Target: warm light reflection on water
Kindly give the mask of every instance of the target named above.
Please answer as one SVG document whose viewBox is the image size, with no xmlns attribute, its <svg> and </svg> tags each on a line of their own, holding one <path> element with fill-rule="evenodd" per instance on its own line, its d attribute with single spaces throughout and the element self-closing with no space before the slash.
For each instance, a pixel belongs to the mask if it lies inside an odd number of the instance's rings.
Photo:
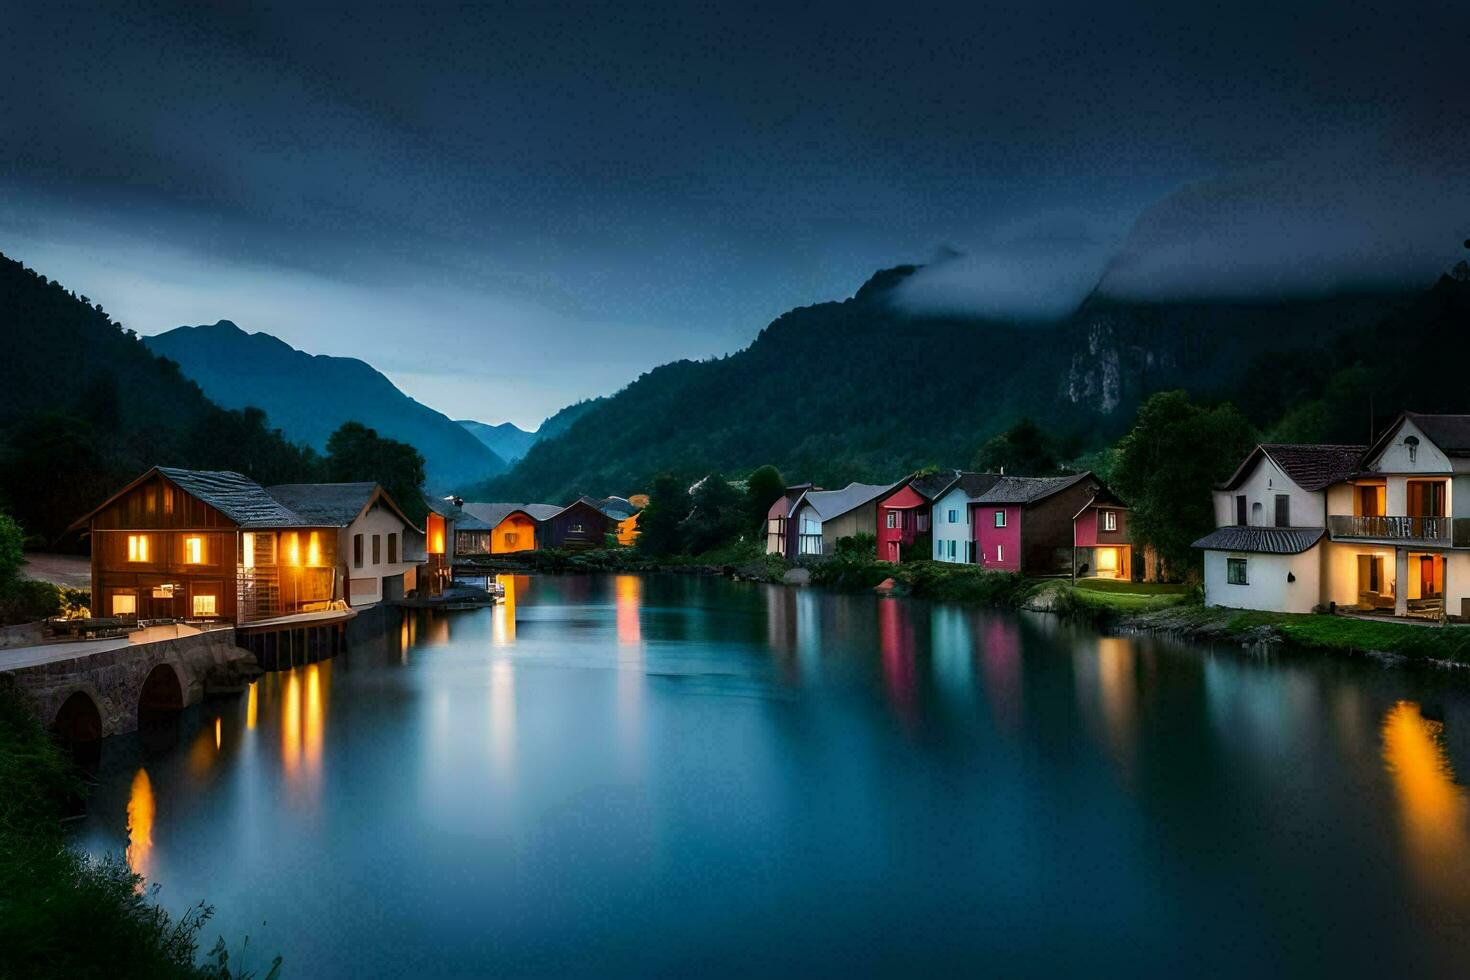
<svg viewBox="0 0 1470 980">
<path fill-rule="evenodd" d="M 246 717 L 246 730 L 254 730 L 257 724 L 258 710 L 258 702 L 260 682 L 256 681 L 251 683 L 248 687 Z"/>
<path fill-rule="evenodd" d="M 1136 672 L 1136 651 L 1134 641 L 1118 637 L 1104 637 L 1099 640 L 1095 656 L 1095 665 L 1092 670 L 1078 669 L 1079 681 L 1090 674 L 1096 682 L 1095 695 L 1101 711 L 1103 731 L 1110 754 L 1126 771 L 1131 760 L 1137 735 L 1138 715 L 1138 686 Z"/>
<path fill-rule="evenodd" d="M 517 575 L 496 575 L 496 582 L 503 588 L 503 601 L 492 608 L 492 644 L 498 647 L 506 647 L 514 644 L 516 637 Z"/>
<path fill-rule="evenodd" d="M 300 678 L 296 668 L 283 673 L 283 692 L 281 708 L 281 755 L 284 773 L 289 781 L 295 780 L 300 763 L 301 745 L 301 703 Z"/>
<path fill-rule="evenodd" d="M 642 579 L 634 575 L 618 575 L 614 582 L 615 610 L 615 626 L 618 648 L 617 701 L 617 732 L 623 762 L 633 771 L 641 764 L 644 685 L 644 654 L 641 625 Z"/>
<path fill-rule="evenodd" d="M 310 664 L 305 669 L 306 677 L 305 681 L 306 693 L 303 723 L 303 748 L 306 776 L 310 779 L 317 777 L 321 769 L 325 719 L 325 698 L 323 690 L 324 676 L 329 676 L 331 661 L 318 664 Z"/>
<path fill-rule="evenodd" d="M 139 768 L 133 778 L 126 811 L 127 819 L 128 843 L 126 853 L 127 864 L 134 873 L 147 877 L 151 872 L 150 858 L 153 847 L 153 831 L 155 816 L 155 800 L 149 775 L 145 769 Z"/>
<path fill-rule="evenodd" d="M 1383 758 L 1394 782 L 1404 840 L 1414 876 L 1427 888 L 1437 891 L 1453 890 L 1457 894 L 1470 894 L 1470 884 L 1462 877 L 1470 854 L 1470 821 L 1465 788 L 1457 784 L 1443 742 L 1443 722 L 1423 717 L 1419 704 L 1400 700 L 1385 715 L 1382 726 Z"/>
<path fill-rule="evenodd" d="M 516 752 L 516 705 L 514 664 L 505 656 L 492 661 L 490 672 L 490 717 L 491 761 L 497 778 L 506 783 L 514 776 Z"/>
<path fill-rule="evenodd" d="M 641 579 L 634 575 L 618 575 L 614 583 L 616 618 L 616 634 L 619 645 L 625 647 L 641 645 L 640 611 L 641 601 Z"/>
</svg>

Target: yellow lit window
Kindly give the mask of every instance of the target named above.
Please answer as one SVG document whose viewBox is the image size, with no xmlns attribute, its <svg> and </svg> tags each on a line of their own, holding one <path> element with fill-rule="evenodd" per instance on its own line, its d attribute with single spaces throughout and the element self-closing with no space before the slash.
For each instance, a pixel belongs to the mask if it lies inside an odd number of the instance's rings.
<svg viewBox="0 0 1470 980">
<path fill-rule="evenodd" d="M 255 565 L 255 535 L 252 533 L 246 533 L 242 535 L 242 565 L 246 568 L 253 568 Z"/>
<path fill-rule="evenodd" d="M 189 536 L 184 539 L 184 562 L 190 564 L 202 564 L 204 560 L 203 553 L 203 539 L 199 536 Z"/>
<path fill-rule="evenodd" d="M 307 555 L 307 565 L 314 567 L 321 565 L 320 538 L 318 532 L 313 531 L 309 533 Z"/>
<path fill-rule="evenodd" d="M 213 616 L 217 615 L 217 597 L 213 595 L 195 594 L 192 599 L 192 612 L 195 617 Z"/>
<path fill-rule="evenodd" d="M 119 593 L 113 595 L 111 612 L 113 616 L 129 616 L 136 615 L 136 596 L 130 593 Z"/>
<path fill-rule="evenodd" d="M 149 541 L 147 535 L 128 535 L 128 562 L 149 562 Z"/>
<path fill-rule="evenodd" d="M 300 555 L 299 534 L 293 532 L 283 536 L 286 543 L 286 552 L 287 564 L 295 566 L 300 564 Z"/>
</svg>

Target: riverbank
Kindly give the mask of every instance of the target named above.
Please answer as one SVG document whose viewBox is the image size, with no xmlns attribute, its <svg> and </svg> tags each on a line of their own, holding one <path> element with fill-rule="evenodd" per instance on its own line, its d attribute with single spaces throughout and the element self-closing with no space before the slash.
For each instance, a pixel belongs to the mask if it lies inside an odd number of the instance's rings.
<svg viewBox="0 0 1470 980">
<path fill-rule="evenodd" d="M 64 812 L 84 795 L 85 787 L 72 764 L 11 691 L 0 688 L 0 976 L 42 978 L 138 977 L 237 980 L 257 975 L 232 968 L 223 938 L 198 965 L 199 936 L 214 910 L 201 902 L 176 919 L 157 904 L 154 894 L 118 854 L 94 861 L 67 842 L 61 825 Z M 279 975 L 278 959 L 265 975 L 266 980 Z"/>
</svg>

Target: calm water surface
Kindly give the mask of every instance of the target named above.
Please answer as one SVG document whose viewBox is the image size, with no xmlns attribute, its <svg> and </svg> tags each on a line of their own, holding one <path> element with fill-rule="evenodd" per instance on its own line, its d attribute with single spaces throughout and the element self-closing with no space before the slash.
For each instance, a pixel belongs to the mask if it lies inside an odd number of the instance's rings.
<svg viewBox="0 0 1470 980">
<path fill-rule="evenodd" d="M 1152 640 L 1104 638 L 1044 618 L 702 579 L 611 577 L 508 578 L 513 603 L 493 611 L 423 614 L 334 660 L 265 677 L 244 697 L 189 710 L 172 745 L 111 739 L 81 839 L 92 850 L 123 849 L 174 909 L 206 897 L 219 910 L 211 930 L 285 956 L 287 976 L 899 974 L 1260 976 L 1470 974 L 1470 810 L 1460 774 L 1470 771 L 1470 676 L 1302 656 L 1263 657 Z"/>
</svg>

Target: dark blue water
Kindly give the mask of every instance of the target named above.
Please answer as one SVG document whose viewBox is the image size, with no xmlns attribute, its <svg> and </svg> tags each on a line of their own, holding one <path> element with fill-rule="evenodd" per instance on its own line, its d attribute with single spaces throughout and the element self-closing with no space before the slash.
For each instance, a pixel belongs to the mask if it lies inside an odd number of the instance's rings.
<svg viewBox="0 0 1470 980">
<path fill-rule="evenodd" d="M 1470 810 L 1460 774 L 1470 770 L 1470 676 L 1302 655 L 1258 656 L 1147 639 L 1102 638 L 1051 619 L 687 577 L 514 578 L 513 605 L 492 611 L 422 615 L 333 661 L 265 677 L 249 696 L 188 711 L 173 747 L 111 739 L 81 838 L 92 850 L 125 849 L 174 909 L 206 897 L 218 910 L 207 935 L 250 936 L 252 953 L 284 953 L 287 976 L 1018 975 L 1273 976 L 1470 973 Z"/>
</svg>

